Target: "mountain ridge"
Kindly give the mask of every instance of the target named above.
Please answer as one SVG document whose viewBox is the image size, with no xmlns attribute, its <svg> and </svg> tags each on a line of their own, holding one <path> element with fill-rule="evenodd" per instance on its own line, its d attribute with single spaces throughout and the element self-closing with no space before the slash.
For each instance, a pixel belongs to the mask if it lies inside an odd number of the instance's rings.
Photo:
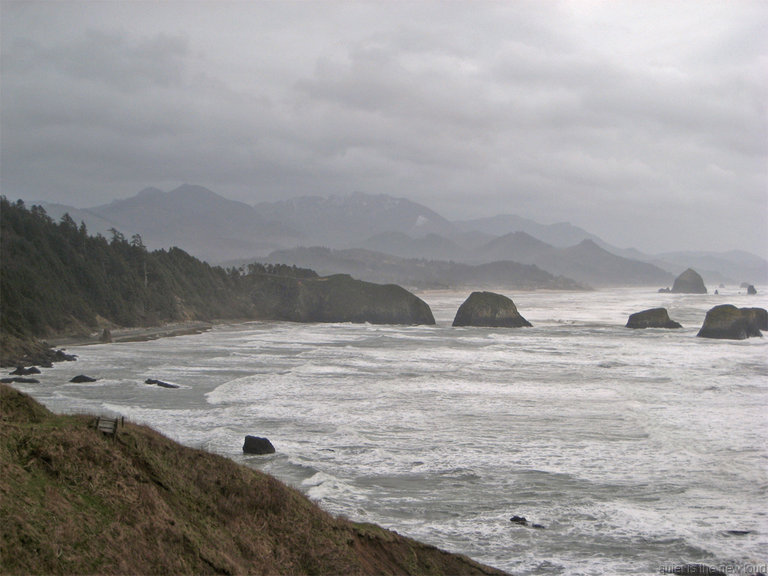
<svg viewBox="0 0 768 576">
<path fill-rule="evenodd" d="M 768 261 L 749 253 L 746 259 L 733 251 L 725 253 L 670 252 L 660 255 L 647 255 L 633 249 L 618 249 L 583 229 L 566 222 L 544 225 L 522 217 L 509 214 L 471 220 L 449 221 L 430 208 L 405 198 L 361 193 L 325 196 L 300 196 L 275 202 L 263 202 L 253 205 L 227 199 L 199 185 L 184 184 L 168 192 L 150 187 L 131 197 L 91 208 L 70 210 L 64 205 L 42 204 L 55 219 L 67 212 L 77 221 L 84 220 L 91 231 L 108 235 L 111 227 L 127 235 L 140 234 L 148 247 L 155 248 L 181 246 L 191 254 L 213 263 L 247 259 L 257 260 L 267 258 L 273 251 L 304 246 L 325 246 L 336 249 L 366 248 L 401 257 L 424 258 L 477 264 L 506 259 L 535 264 L 553 273 L 575 277 L 569 264 L 563 260 L 570 254 L 566 251 L 587 238 L 609 254 L 638 262 L 637 271 L 653 272 L 643 283 L 662 283 L 666 281 L 658 270 L 646 267 L 649 263 L 673 276 L 690 265 L 697 268 L 710 283 L 747 281 L 756 284 L 768 281 Z M 525 256 L 505 255 L 502 237 L 522 232 L 552 247 L 544 260 L 534 259 L 518 245 L 516 250 Z M 639 276 L 634 272 L 627 279 L 609 278 L 608 283 L 634 283 Z M 595 277 L 582 276 L 581 281 L 597 285 L 606 282 L 599 274 Z M 620 270 L 615 260 L 603 253 L 608 267 Z"/>
</svg>

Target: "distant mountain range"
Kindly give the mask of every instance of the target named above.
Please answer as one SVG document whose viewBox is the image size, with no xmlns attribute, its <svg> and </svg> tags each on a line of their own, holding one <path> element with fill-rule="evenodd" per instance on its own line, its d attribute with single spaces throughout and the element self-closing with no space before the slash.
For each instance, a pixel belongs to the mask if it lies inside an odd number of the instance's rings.
<svg viewBox="0 0 768 576">
<path fill-rule="evenodd" d="M 478 288 L 502 286 L 519 289 L 545 289 L 582 290 L 587 287 L 569 278 L 554 275 L 533 265 L 509 261 L 503 261 L 474 265 L 442 260 L 409 259 L 361 249 L 336 250 L 322 247 L 300 247 L 273 252 L 267 259 L 267 263 L 282 263 L 311 268 L 320 274 L 344 273 L 359 279 L 377 283 L 393 283 L 412 288 L 443 288 L 463 286 L 470 286 Z"/>
<path fill-rule="evenodd" d="M 460 281 L 459 264 L 474 267 L 493 264 L 492 269 L 511 272 L 510 263 L 532 266 L 551 275 L 543 284 L 553 283 L 558 276 L 591 286 L 636 284 L 662 287 L 670 284 L 675 275 L 692 266 L 710 283 L 768 283 L 768 261 L 746 252 L 710 253 L 667 253 L 655 256 L 613 247 L 591 233 L 569 223 L 545 225 L 512 214 L 486 218 L 451 222 L 427 207 L 403 198 L 359 193 L 343 196 L 304 196 L 282 201 L 251 205 L 227 199 L 203 187 L 186 184 L 168 192 L 149 187 L 133 197 L 86 209 L 42 203 L 48 214 L 56 220 L 66 212 L 77 222 L 84 221 L 90 233 L 108 236 L 113 227 L 128 237 L 139 233 L 149 249 L 177 246 L 210 263 L 273 261 L 282 256 L 285 263 L 324 269 L 324 265 L 302 260 L 306 254 L 292 249 L 321 246 L 332 250 L 333 259 L 325 253 L 322 262 L 335 261 L 338 268 L 326 270 L 381 282 L 409 278 L 408 286 L 431 285 Z M 358 250 L 354 265 L 341 266 L 339 259 L 349 259 L 348 250 Z M 415 275 L 414 260 L 434 261 L 430 266 L 422 265 L 422 276 Z M 400 268 L 382 267 L 384 262 L 397 262 Z"/>
</svg>

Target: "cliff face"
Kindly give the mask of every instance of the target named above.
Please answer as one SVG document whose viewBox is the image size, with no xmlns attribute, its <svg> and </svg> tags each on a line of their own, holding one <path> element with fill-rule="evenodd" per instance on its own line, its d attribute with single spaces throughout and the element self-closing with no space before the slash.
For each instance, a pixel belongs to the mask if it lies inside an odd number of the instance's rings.
<svg viewBox="0 0 768 576">
<path fill-rule="evenodd" d="M 373 525 L 356 524 L 327 514 L 297 491 L 269 476 L 210 453 L 181 446 L 148 428 L 129 424 L 118 428 L 117 438 L 108 437 L 89 426 L 90 417 L 54 415 L 24 394 L 0 384 L 0 561 L 0 573 L 14 574 L 504 574 L 473 561 L 403 537 Z"/>
<path fill-rule="evenodd" d="M 473 292 L 460 307 L 454 319 L 453 326 L 513 327 L 528 327 L 532 326 L 518 311 L 512 300 L 502 295 L 490 292 Z"/>
<path fill-rule="evenodd" d="M 428 304 L 398 285 L 379 285 L 353 279 L 345 274 L 320 278 L 298 279 L 286 277 L 262 277 L 252 293 L 252 301 L 260 318 L 301 322 L 346 322 L 382 324 L 436 324 Z"/>
</svg>

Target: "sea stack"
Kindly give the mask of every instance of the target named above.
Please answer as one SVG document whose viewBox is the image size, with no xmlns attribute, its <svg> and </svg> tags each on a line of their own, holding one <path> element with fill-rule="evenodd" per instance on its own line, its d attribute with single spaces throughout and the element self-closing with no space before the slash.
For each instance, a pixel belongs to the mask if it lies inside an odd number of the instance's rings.
<svg viewBox="0 0 768 576">
<path fill-rule="evenodd" d="M 654 328 L 677 329 L 682 327 L 682 325 L 670 319 L 668 312 L 665 308 L 654 308 L 631 314 L 625 327 L 635 329 Z"/>
<path fill-rule="evenodd" d="M 512 300 L 505 296 L 490 292 L 473 292 L 459 308 L 453 322 L 453 326 L 502 327 L 531 327 L 531 323 L 521 316 Z"/>
<path fill-rule="evenodd" d="M 751 337 L 762 337 L 761 330 L 768 330 L 768 311 L 762 308 L 738 308 L 729 304 L 716 306 L 708 311 L 703 324 L 697 336 L 709 338 L 742 340 Z"/>
<path fill-rule="evenodd" d="M 702 277 L 697 272 L 690 268 L 688 268 L 675 279 L 671 292 L 674 293 L 706 294 L 707 290 Z"/>
<path fill-rule="evenodd" d="M 271 442 L 267 438 L 247 435 L 244 442 L 243 451 L 245 453 L 262 455 L 275 453 L 275 449 Z"/>
</svg>

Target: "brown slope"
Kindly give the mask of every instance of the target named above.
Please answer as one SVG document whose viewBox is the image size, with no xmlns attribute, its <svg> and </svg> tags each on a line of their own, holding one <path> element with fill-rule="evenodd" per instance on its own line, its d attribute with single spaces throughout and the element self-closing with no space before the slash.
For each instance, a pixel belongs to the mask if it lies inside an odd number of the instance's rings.
<svg viewBox="0 0 768 576">
<path fill-rule="evenodd" d="M 179 445 L 147 427 L 126 424 L 113 440 L 90 427 L 90 417 L 53 415 L 29 397 L 0 384 L 0 574 L 500 574 L 504 573 L 374 526 L 357 524 L 330 516 L 301 494 L 270 476 L 239 465 L 223 457 Z"/>
</svg>

